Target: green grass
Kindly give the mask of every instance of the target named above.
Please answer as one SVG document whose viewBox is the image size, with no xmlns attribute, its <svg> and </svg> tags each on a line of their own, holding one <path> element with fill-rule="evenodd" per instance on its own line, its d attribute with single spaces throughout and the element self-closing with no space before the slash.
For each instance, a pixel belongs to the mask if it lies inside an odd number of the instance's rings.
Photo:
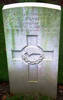
<svg viewBox="0 0 63 100">
<path fill-rule="evenodd" d="M 10 97 L 6 97 L 8 98 L 5 100 L 53 100 L 53 99 L 47 96 L 37 96 L 39 97 L 31 96 L 14 96 Z"/>
<path fill-rule="evenodd" d="M 11 97 L 7 97 L 7 99 L 5 100 L 19 100 L 19 98 L 18 96 L 13 96 Z M 22 99 L 21 99 L 20 100 L 24 100 Z"/>
</svg>

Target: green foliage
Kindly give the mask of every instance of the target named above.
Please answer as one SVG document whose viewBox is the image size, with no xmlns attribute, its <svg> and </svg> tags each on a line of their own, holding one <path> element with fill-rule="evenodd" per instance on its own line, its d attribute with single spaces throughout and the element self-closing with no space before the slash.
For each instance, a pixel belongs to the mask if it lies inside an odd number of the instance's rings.
<svg viewBox="0 0 63 100">
<path fill-rule="evenodd" d="M 61 23 L 60 36 L 60 43 L 59 56 L 59 63 L 58 76 L 58 82 L 62 84 L 63 84 L 63 9 L 62 7 L 61 14 Z"/>
<path fill-rule="evenodd" d="M 4 34 L 3 23 L 2 10 L 3 5 L 1 3 L 0 6 L 0 82 L 3 81 L 8 81 L 8 75 L 7 62 L 6 55 L 5 42 Z"/>
</svg>

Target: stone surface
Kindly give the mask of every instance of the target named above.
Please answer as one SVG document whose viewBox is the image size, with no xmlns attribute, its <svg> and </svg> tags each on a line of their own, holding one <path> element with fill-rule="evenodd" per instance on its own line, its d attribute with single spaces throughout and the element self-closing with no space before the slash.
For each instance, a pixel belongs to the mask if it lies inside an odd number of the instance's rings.
<svg viewBox="0 0 63 100">
<path fill-rule="evenodd" d="M 3 10 L 4 26 L 5 35 L 6 45 L 7 54 L 8 66 L 9 75 L 10 83 L 10 91 L 13 93 L 19 94 L 24 93 L 31 93 L 33 94 L 37 92 L 50 96 L 54 97 L 54 98 L 56 97 L 57 87 L 57 81 L 58 67 L 59 49 L 59 42 L 60 24 L 60 16 L 61 12 L 60 10 L 43 7 L 17 7 L 19 8 L 14 8 Z"/>
<path fill-rule="evenodd" d="M 6 98 L 8 98 L 11 99 L 11 97 L 15 97 L 15 95 L 11 93 L 10 93 L 10 87 L 9 87 L 9 83 L 7 82 L 0 83 L 0 100 L 2 100 L 2 99 L 5 100 L 5 99 L 7 100 Z M 58 85 L 58 89 L 57 89 L 58 91 L 57 91 L 57 99 L 56 100 L 63 100 L 63 85 Z M 36 99 L 37 100 L 38 99 L 38 100 L 42 100 L 41 98 L 42 98 L 42 95 L 38 95 L 36 97 L 32 97 L 32 100 L 35 100 Z M 23 100 L 25 100 L 25 99 L 28 100 L 31 96 L 27 96 L 27 97 L 25 95 L 23 96 Z M 50 99 L 50 100 L 54 100 L 54 99 Z M 16 97 L 19 98 L 19 96 Z M 20 98 L 19 100 L 21 100 Z M 4 92 L 5 92 L 5 93 Z M 27 99 L 26 98 L 27 98 Z M 40 98 L 40 99 L 39 98 Z"/>
</svg>

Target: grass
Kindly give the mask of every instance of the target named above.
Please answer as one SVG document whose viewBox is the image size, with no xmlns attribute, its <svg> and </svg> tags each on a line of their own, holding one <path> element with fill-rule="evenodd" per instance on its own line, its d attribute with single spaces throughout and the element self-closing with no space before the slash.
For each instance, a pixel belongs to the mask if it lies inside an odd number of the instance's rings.
<svg viewBox="0 0 63 100">
<path fill-rule="evenodd" d="M 53 100 L 53 99 L 47 96 L 40 96 L 36 97 L 30 96 L 13 96 L 9 98 L 8 96 L 6 100 Z"/>
</svg>

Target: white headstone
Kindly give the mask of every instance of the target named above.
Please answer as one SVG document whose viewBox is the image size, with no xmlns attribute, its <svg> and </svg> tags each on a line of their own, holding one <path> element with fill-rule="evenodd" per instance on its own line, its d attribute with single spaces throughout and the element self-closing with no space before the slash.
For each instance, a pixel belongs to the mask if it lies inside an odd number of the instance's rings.
<svg viewBox="0 0 63 100">
<path fill-rule="evenodd" d="M 61 7 L 57 5 L 41 3 L 19 3 L 15 4 L 5 5 L 3 8 L 3 18 L 4 28 L 6 47 L 7 57 L 8 67 L 10 86 L 10 91 L 13 93 L 19 94 L 24 93 L 29 93 L 33 94 L 37 92 L 37 93 L 41 93 L 43 95 L 51 96 L 55 98 L 56 97 L 57 89 L 58 68 L 59 50 L 59 43 L 60 25 Z"/>
</svg>

